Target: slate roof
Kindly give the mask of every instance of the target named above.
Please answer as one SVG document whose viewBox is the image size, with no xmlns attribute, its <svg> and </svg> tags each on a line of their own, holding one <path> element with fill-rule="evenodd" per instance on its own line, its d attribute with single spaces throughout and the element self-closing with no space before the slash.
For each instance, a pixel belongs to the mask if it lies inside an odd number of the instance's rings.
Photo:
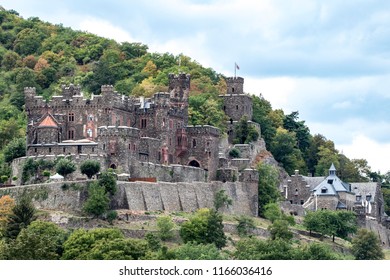
<svg viewBox="0 0 390 280">
<path fill-rule="evenodd" d="M 333 162 L 329 170 L 329 175 L 318 184 L 313 190 L 314 194 L 319 196 L 330 195 L 336 196 L 339 192 L 351 192 L 351 190 L 349 184 L 343 182 L 336 174 L 336 170 L 333 164 Z"/>
<path fill-rule="evenodd" d="M 363 182 L 361 183 L 351 183 L 351 188 L 354 193 L 362 195 L 362 200 L 365 200 L 365 196 L 369 193 L 372 195 L 371 201 L 375 201 L 376 192 L 377 188 L 377 183 L 375 182 Z"/>
</svg>

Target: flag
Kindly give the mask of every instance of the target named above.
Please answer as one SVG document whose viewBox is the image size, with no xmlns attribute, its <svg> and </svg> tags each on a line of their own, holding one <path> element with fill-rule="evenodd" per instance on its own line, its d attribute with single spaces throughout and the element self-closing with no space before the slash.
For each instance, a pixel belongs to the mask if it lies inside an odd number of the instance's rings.
<svg viewBox="0 0 390 280">
<path fill-rule="evenodd" d="M 235 65 L 235 66 L 238 71 L 240 69 L 238 65 L 237 64 L 236 62 Z"/>
</svg>

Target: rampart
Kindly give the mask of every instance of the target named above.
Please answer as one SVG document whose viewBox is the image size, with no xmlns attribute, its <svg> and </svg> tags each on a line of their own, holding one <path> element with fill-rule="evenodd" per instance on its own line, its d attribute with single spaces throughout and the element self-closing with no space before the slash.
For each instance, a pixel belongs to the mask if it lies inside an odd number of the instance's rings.
<svg viewBox="0 0 390 280">
<path fill-rule="evenodd" d="M 115 209 L 125 209 L 141 211 L 179 211 L 190 212 L 195 211 L 200 208 L 213 208 L 215 193 L 222 189 L 232 198 L 233 204 L 227 208 L 221 209 L 224 213 L 257 216 L 257 201 L 258 201 L 256 185 L 242 182 L 228 182 L 224 183 L 215 181 L 210 183 L 202 182 L 182 183 L 157 182 L 159 183 L 139 182 L 124 182 L 118 181 L 118 191 L 111 202 L 111 206 Z M 7 194 L 12 197 L 17 198 L 24 194 L 31 195 L 34 205 L 39 209 L 71 211 L 80 212 L 83 204 L 87 198 L 87 185 L 88 181 L 75 181 L 66 183 L 60 182 L 4 188 L 0 189 L 0 196 Z"/>
</svg>

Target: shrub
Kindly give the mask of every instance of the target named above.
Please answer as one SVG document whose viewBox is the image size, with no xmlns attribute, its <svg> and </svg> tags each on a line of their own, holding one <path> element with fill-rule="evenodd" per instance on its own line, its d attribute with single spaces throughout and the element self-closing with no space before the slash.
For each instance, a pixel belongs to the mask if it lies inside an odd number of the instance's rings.
<svg viewBox="0 0 390 280">
<path fill-rule="evenodd" d="M 172 220 L 171 217 L 167 216 L 162 216 L 157 219 L 157 225 L 159 232 L 159 236 L 161 239 L 162 240 L 167 240 L 173 238 L 174 234 L 173 233 L 173 229 L 175 225 Z"/>
<path fill-rule="evenodd" d="M 229 156 L 232 158 L 240 158 L 241 156 L 240 150 L 236 149 L 238 148 L 234 148 L 229 151 Z"/>
</svg>

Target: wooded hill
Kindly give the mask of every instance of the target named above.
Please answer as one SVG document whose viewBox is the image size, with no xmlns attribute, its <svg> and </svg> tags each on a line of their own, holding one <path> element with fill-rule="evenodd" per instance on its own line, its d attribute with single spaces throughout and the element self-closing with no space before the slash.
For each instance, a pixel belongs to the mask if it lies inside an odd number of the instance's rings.
<svg viewBox="0 0 390 280">
<path fill-rule="evenodd" d="M 37 93 L 47 99 L 56 94 L 60 94 L 62 84 L 80 84 L 85 95 L 100 93 L 100 85 L 113 84 L 116 91 L 126 95 L 141 96 L 150 96 L 159 91 L 167 90 L 168 73 L 185 72 L 191 74 L 191 89 L 189 101 L 189 124 L 205 124 L 214 125 L 224 131 L 226 118 L 217 95 L 225 93 L 226 87 L 224 76 L 210 68 L 206 68 L 186 55 L 150 53 L 146 44 L 131 42 L 120 43 L 88 33 L 74 30 L 70 28 L 45 22 L 36 17 L 24 19 L 15 11 L 0 9 L 0 180 L 5 181 L 10 175 L 9 162 L 25 153 L 24 146 L 26 119 L 24 112 L 23 87 L 36 87 Z M 253 96 L 253 120 L 261 125 L 263 137 L 269 150 L 284 169 L 291 175 L 296 168 L 303 174 L 325 175 L 332 162 L 337 169 L 340 178 L 348 182 L 373 181 L 384 181 L 386 186 L 390 180 L 390 172 L 383 175 L 372 171 L 365 159 L 350 159 L 336 150 L 333 142 L 322 135 L 312 135 L 304 120 L 299 119 L 299 112 L 284 113 L 281 109 L 273 109 L 270 103 L 261 96 Z M 385 189 L 385 196 L 390 196 Z"/>
</svg>

